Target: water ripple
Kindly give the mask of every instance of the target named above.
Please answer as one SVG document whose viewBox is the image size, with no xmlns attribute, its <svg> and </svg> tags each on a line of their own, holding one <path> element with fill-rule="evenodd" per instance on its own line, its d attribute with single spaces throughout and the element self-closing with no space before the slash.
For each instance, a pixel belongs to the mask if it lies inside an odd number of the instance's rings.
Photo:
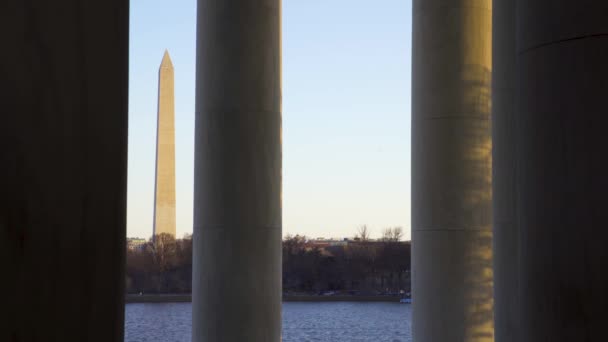
<svg viewBox="0 0 608 342">
<path fill-rule="evenodd" d="M 411 306 L 394 303 L 361 303 L 347 302 L 345 303 L 283 303 L 283 342 L 306 342 L 352 342 L 363 341 L 386 342 L 411 342 Z M 126 311 L 125 342 L 149 342 L 153 341 L 172 342 L 191 342 L 191 303 L 152 303 L 150 304 L 127 304 Z"/>
</svg>

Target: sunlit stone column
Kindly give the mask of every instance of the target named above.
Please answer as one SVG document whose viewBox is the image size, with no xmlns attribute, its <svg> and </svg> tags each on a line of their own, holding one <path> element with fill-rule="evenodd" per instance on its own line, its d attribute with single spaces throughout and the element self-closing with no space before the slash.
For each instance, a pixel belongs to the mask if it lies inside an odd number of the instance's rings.
<svg viewBox="0 0 608 342">
<path fill-rule="evenodd" d="M 281 97 L 281 0 L 198 0 L 195 149 L 193 294 L 193 341 L 200 342 L 261 341 L 280 341 L 281 329 Z"/>
<path fill-rule="evenodd" d="M 0 118 L 0 341 L 76 341 L 123 342 L 124 307 L 128 96 L 128 0 L 85 1 L 79 0 L 45 1 L 3 0 L 0 6 Z"/>
<path fill-rule="evenodd" d="M 517 95 L 515 117 L 515 140 L 517 144 L 517 212 L 521 235 L 521 293 L 522 335 L 520 341 L 527 342 L 550 341 L 608 341 L 608 211 L 606 206 L 608 190 L 608 174 L 606 129 L 608 125 L 608 1 L 535 0 L 517 2 Z"/>
<path fill-rule="evenodd" d="M 497 342 L 507 342 L 520 341 L 518 336 L 520 315 L 518 310 L 519 300 L 518 292 L 519 286 L 519 234 L 515 209 L 516 180 L 514 125 L 516 57 L 515 20 L 515 0 L 493 0 L 493 59 L 492 82 L 492 109 L 493 173 L 494 279 L 495 311 L 495 333 Z"/>
<path fill-rule="evenodd" d="M 413 307 L 413 333 L 415 342 L 460 341 L 493 341 L 492 216 L 490 90 L 491 72 L 492 0 L 413 0 L 412 141 Z"/>
</svg>

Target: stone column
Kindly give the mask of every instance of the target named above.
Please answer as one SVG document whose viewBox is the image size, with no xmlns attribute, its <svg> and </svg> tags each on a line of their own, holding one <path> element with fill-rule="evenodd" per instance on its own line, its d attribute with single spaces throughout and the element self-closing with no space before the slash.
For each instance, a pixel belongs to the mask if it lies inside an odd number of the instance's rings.
<svg viewBox="0 0 608 342">
<path fill-rule="evenodd" d="M 519 298 L 518 294 L 519 284 L 519 234 L 515 209 L 516 181 L 514 123 L 516 56 L 515 21 L 515 0 L 493 0 L 493 59 L 492 82 L 492 116 L 493 166 L 494 264 L 495 328 L 496 342 L 520 341 L 518 336 L 520 315 L 518 310 Z"/>
<path fill-rule="evenodd" d="M 490 93 L 491 79 L 491 50 L 492 0 L 413 0 L 412 137 L 413 308 L 413 333 L 415 342 L 458 341 L 493 341 L 492 210 Z"/>
<path fill-rule="evenodd" d="M 521 295 L 522 331 L 521 342 L 551 341 L 608 341 L 608 291 L 608 214 L 606 196 L 608 192 L 608 173 L 606 131 L 608 124 L 608 1 L 537 0 L 517 2 L 517 95 L 515 117 L 515 135 L 517 158 L 517 213 L 521 235 Z"/>
<path fill-rule="evenodd" d="M 281 334 L 281 195 L 282 161 L 281 138 L 281 0 L 198 0 L 195 149 L 193 292 L 193 341 L 218 342 L 243 341 L 279 341 Z"/>
<path fill-rule="evenodd" d="M 5 0 L 0 7 L 0 39 L 2 46 L 0 61 L 0 266 L 1 273 L 0 341 L 123 341 L 124 301 L 128 99 L 128 0 L 90 1 L 40 1 Z"/>
</svg>

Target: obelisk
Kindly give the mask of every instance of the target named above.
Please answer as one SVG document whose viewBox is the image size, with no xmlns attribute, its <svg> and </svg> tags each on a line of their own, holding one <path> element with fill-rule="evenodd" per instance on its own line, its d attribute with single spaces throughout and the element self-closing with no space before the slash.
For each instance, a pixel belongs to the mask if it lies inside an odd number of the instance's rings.
<svg viewBox="0 0 608 342">
<path fill-rule="evenodd" d="M 176 226 L 175 171 L 175 138 L 174 115 L 174 69 L 168 52 L 166 49 L 159 70 L 158 101 L 157 133 L 156 156 L 155 204 L 154 211 L 154 221 L 153 230 L 154 236 L 165 233 L 175 236 L 176 232 Z"/>
</svg>

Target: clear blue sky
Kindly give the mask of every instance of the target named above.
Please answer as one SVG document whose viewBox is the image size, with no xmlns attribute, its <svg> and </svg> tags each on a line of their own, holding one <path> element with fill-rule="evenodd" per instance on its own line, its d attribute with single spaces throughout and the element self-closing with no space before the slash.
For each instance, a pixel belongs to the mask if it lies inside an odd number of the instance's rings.
<svg viewBox="0 0 608 342">
<path fill-rule="evenodd" d="M 372 237 L 377 237 L 385 226 L 402 226 L 410 237 L 410 88 L 411 50 L 411 0 L 283 0 L 283 234 L 304 234 L 311 237 L 351 237 L 359 225 L 366 224 L 372 229 Z M 157 0 L 131 0 L 129 127 L 128 236 L 148 237 L 152 234 L 158 69 L 165 48 L 169 50 L 175 67 L 177 213 L 177 236 L 192 232 L 193 184 L 196 0 L 161 1 Z"/>
</svg>

